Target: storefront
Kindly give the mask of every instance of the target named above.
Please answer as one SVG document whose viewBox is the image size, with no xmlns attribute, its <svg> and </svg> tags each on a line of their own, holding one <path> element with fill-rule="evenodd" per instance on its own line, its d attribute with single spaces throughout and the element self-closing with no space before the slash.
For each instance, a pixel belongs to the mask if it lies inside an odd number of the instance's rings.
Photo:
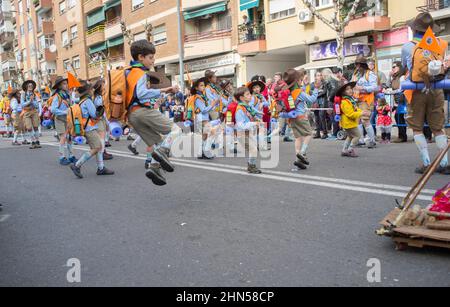
<svg viewBox="0 0 450 307">
<path fill-rule="evenodd" d="M 383 72 L 388 77 L 391 70 L 393 62 L 397 61 L 401 61 L 401 50 L 403 45 L 410 40 L 411 33 L 408 27 L 403 27 L 375 35 L 374 39 L 374 43 L 376 50 L 377 67 L 379 71 Z"/>
<path fill-rule="evenodd" d="M 240 56 L 236 53 L 231 52 L 225 54 L 213 56 L 205 58 L 188 61 L 185 64 L 185 70 L 184 81 L 186 85 L 189 85 L 189 80 L 194 81 L 205 76 L 206 70 L 212 70 L 216 71 L 216 75 L 221 78 L 231 79 L 234 85 L 238 83 L 236 70 L 240 61 Z M 179 74 L 174 77 L 175 83 L 179 83 Z"/>
</svg>

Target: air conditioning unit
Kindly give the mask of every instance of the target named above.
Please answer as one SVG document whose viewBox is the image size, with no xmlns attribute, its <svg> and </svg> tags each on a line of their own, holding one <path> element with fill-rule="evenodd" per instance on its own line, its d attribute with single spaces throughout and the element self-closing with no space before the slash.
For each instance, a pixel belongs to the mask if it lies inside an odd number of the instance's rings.
<svg viewBox="0 0 450 307">
<path fill-rule="evenodd" d="M 300 10 L 298 14 L 298 19 L 299 23 L 303 24 L 311 22 L 313 22 L 313 15 L 310 10 L 306 9 L 302 10 Z"/>
</svg>

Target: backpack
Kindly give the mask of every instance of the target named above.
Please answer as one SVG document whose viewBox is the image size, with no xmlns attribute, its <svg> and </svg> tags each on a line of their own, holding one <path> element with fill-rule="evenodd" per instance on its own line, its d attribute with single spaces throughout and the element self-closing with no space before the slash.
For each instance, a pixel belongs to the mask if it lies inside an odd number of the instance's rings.
<svg viewBox="0 0 450 307">
<path fill-rule="evenodd" d="M 84 102 L 86 100 L 82 100 L 81 102 L 70 107 L 67 116 L 67 123 L 69 134 L 73 137 L 81 136 L 85 136 L 85 130 L 89 122 L 89 117 L 86 119 L 82 117 L 82 111 L 81 106 Z"/>
<path fill-rule="evenodd" d="M 139 68 L 127 67 L 125 68 L 117 69 L 108 71 L 107 78 L 107 84 L 103 98 L 103 102 L 108 120 L 115 120 L 125 122 L 129 106 L 133 103 L 135 88 L 140 78 L 145 75 L 145 72 Z"/>
<path fill-rule="evenodd" d="M 226 113 L 225 122 L 228 123 L 235 123 L 235 117 L 238 105 L 239 104 L 235 101 L 233 101 L 229 104 L 228 104 Z"/>
<path fill-rule="evenodd" d="M 426 81 L 440 80 L 445 77 L 445 71 L 442 65 L 441 70 L 438 76 L 430 76 L 428 71 L 428 67 L 429 63 L 436 60 L 442 62 L 444 61 L 445 51 L 447 50 L 448 44 L 445 40 L 437 39 L 440 45 L 442 51 L 441 54 L 424 49 L 420 48 L 418 43 L 414 42 L 417 45 L 413 48 L 412 57 L 412 62 L 411 81 L 418 83 Z"/>
<path fill-rule="evenodd" d="M 194 96 L 190 96 L 187 100 L 185 108 L 185 117 L 184 115 L 185 120 L 189 120 L 194 121 L 196 112 L 195 111 L 195 102 L 197 98 L 198 95 L 192 95 Z"/>
</svg>

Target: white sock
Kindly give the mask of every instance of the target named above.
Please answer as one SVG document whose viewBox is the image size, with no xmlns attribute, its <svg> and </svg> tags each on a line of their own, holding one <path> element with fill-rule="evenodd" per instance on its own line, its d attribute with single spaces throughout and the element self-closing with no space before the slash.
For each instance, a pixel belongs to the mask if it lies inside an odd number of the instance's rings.
<svg viewBox="0 0 450 307">
<path fill-rule="evenodd" d="M 440 135 L 435 137 L 436 144 L 437 146 L 440 150 L 444 150 L 446 149 L 448 144 L 448 140 L 447 135 L 443 134 L 445 135 Z M 442 167 L 447 167 L 448 165 L 448 154 L 449 153 L 445 154 L 443 159 L 441 160 L 440 165 Z"/>
<path fill-rule="evenodd" d="M 428 144 L 426 139 L 424 135 L 422 134 L 420 135 L 415 135 L 414 138 L 416 145 L 419 150 L 424 166 L 428 166 L 432 163 L 431 162 L 428 149 Z"/>
</svg>

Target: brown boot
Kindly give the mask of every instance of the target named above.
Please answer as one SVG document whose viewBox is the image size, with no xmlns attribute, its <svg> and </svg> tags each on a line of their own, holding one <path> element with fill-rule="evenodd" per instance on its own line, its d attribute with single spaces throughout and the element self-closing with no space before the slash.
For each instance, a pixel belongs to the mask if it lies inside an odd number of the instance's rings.
<svg viewBox="0 0 450 307">
<path fill-rule="evenodd" d="M 256 165 L 248 164 L 248 170 L 247 168 L 248 173 L 253 174 L 260 174 L 263 172 L 259 169 L 258 169 Z"/>
</svg>

